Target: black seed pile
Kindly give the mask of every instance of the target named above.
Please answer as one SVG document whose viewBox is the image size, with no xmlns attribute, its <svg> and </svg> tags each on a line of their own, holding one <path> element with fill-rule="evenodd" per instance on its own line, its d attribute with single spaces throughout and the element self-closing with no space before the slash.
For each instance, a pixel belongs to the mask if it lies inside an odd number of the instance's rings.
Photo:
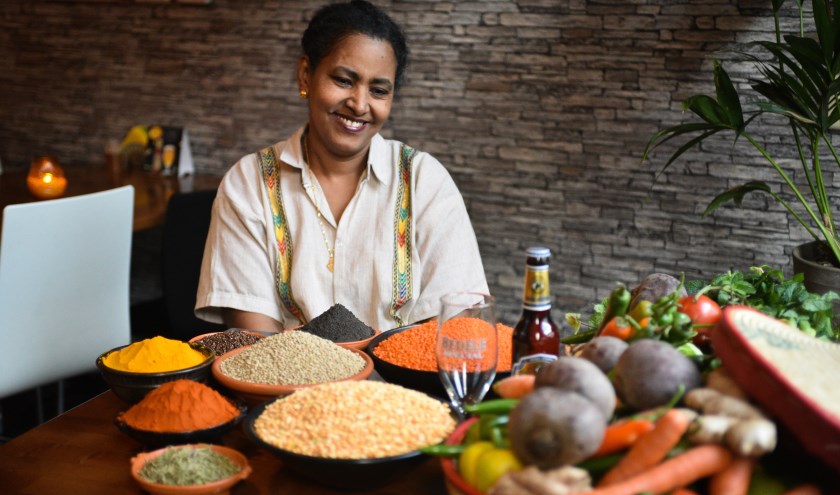
<svg viewBox="0 0 840 495">
<path fill-rule="evenodd" d="M 361 321 L 350 311 L 341 304 L 335 304 L 322 314 L 314 318 L 308 323 L 298 329 L 337 343 L 340 342 L 351 342 L 366 339 L 374 335 L 374 330 Z"/>
<path fill-rule="evenodd" d="M 213 334 L 203 338 L 197 342 L 214 351 L 217 356 L 219 356 L 230 351 L 244 346 L 251 345 L 261 340 L 260 336 L 240 330 L 230 330 Z"/>
</svg>

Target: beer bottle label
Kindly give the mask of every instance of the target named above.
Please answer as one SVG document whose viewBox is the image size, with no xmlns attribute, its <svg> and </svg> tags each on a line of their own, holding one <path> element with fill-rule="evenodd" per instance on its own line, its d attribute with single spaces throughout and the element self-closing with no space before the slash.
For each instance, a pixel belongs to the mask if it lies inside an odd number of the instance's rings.
<svg viewBox="0 0 840 495">
<path fill-rule="evenodd" d="M 524 374 L 536 374 L 537 370 L 542 366 L 558 359 L 558 356 L 550 354 L 541 353 L 539 354 L 534 354 L 522 357 L 513 364 L 511 372 L 511 375 Z"/>
<path fill-rule="evenodd" d="M 539 266 L 527 266 L 525 274 L 525 284 L 523 300 L 523 308 L 528 310 L 541 311 L 547 310 L 551 308 L 551 300 L 549 282 L 549 269 L 548 265 L 543 265 Z"/>
</svg>

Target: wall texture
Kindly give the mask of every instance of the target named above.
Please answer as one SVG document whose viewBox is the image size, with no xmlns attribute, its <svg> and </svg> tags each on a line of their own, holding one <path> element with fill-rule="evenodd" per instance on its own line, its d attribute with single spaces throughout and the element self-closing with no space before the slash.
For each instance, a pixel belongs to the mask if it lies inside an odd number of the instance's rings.
<svg viewBox="0 0 840 495">
<path fill-rule="evenodd" d="M 659 153 L 649 165 L 639 163 L 647 138 L 664 125 L 681 121 L 680 102 L 694 92 L 712 93 L 711 66 L 713 57 L 721 59 L 742 87 L 753 66 L 735 62 L 727 47 L 773 36 L 768 0 L 489 0 L 457 1 L 379 0 L 406 29 L 413 54 L 406 84 L 385 133 L 434 154 L 448 167 L 463 192 L 475 226 L 492 292 L 499 297 L 502 321 L 513 323 L 519 310 L 525 247 L 542 243 L 554 251 L 552 283 L 556 299 L 555 320 L 568 311 L 587 311 L 619 281 L 631 285 L 654 270 L 694 278 L 765 263 L 790 271 L 789 252 L 806 237 L 779 206 L 758 195 L 747 196 L 743 209 L 727 207 L 705 220 L 699 216 L 714 193 L 746 180 L 763 179 L 780 191 L 781 181 L 743 145 L 724 137 L 687 156 L 653 182 L 667 154 Z M 181 124 L 189 129 L 199 171 L 221 174 L 240 157 L 288 135 L 306 118 L 294 80 L 299 36 L 317 4 L 298 0 L 216 0 L 205 6 L 176 4 L 161 0 L 46 1 L 6 0 L 0 4 L 0 157 L 5 167 L 24 167 L 34 154 L 51 153 L 68 162 L 101 163 L 104 144 L 110 138 L 120 138 L 133 123 Z M 771 147 L 791 156 L 773 126 L 767 128 Z M 783 25 L 795 26 L 789 14 Z"/>
</svg>

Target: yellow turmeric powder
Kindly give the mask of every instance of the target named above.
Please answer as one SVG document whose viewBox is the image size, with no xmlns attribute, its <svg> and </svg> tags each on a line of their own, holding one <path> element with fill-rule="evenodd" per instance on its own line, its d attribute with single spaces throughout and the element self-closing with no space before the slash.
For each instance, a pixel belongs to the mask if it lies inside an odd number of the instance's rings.
<svg viewBox="0 0 840 495">
<path fill-rule="evenodd" d="M 103 363 L 108 367 L 116 370 L 141 373 L 152 373 L 173 371 L 192 367 L 204 362 L 207 357 L 184 342 L 165 338 L 161 336 L 157 336 L 150 339 L 146 339 L 132 344 L 124 348 L 106 355 Z"/>
</svg>

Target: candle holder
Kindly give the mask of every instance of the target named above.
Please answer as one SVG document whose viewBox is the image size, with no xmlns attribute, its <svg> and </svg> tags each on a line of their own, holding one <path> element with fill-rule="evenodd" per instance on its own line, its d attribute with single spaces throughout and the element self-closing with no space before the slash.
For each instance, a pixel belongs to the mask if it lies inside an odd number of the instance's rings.
<svg viewBox="0 0 840 495">
<path fill-rule="evenodd" d="M 27 178 L 27 185 L 31 193 L 35 196 L 41 199 L 50 199 L 60 197 L 64 192 L 67 185 L 67 180 L 64 174 L 64 171 L 55 157 L 45 155 L 37 157 L 33 160 Z"/>
</svg>

